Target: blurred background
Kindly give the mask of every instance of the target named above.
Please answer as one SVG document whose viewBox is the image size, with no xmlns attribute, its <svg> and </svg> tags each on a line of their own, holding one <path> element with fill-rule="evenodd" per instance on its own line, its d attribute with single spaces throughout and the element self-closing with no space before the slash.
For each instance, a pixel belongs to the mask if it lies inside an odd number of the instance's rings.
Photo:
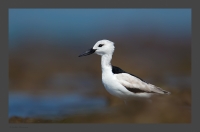
<svg viewBox="0 0 200 132">
<path fill-rule="evenodd" d="M 9 11 L 9 110 L 9 123 L 190 123 L 191 121 L 191 9 L 14 9 L 10 8 Z M 105 89 L 101 80 L 101 73 L 100 56 L 94 55 L 81 58 L 77 56 L 93 46 L 97 41 L 102 39 L 107 39 L 115 43 L 115 50 L 112 61 L 113 65 L 120 67 L 124 70 L 142 78 L 147 82 L 153 84 L 171 92 L 171 95 L 156 95 L 151 97 L 151 101 L 143 100 L 134 100 L 125 105 L 123 101 L 114 96 L 110 95 Z"/>
</svg>

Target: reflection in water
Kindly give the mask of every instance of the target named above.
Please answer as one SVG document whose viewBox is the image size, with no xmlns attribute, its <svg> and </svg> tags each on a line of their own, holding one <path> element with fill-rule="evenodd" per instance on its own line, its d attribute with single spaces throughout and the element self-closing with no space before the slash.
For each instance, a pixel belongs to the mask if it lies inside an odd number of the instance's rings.
<svg viewBox="0 0 200 132">
<path fill-rule="evenodd" d="M 59 117 L 63 115 L 69 115 L 83 113 L 93 112 L 94 110 L 98 111 L 104 109 L 106 106 L 106 100 L 103 98 L 97 97 L 99 98 L 91 98 L 87 97 L 87 98 L 80 95 L 72 95 L 72 94 L 64 96 L 34 96 L 26 94 L 18 93 L 9 93 L 9 118 L 13 116 L 28 117 L 49 117 L 47 118 L 54 117 Z"/>
</svg>

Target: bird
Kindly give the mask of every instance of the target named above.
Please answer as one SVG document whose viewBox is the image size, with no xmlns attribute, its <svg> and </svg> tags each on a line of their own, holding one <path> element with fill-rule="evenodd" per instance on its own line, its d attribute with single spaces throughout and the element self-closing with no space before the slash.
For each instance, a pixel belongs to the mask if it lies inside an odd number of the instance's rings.
<svg viewBox="0 0 200 132">
<path fill-rule="evenodd" d="M 85 52 L 79 55 L 78 57 L 81 57 L 93 54 L 94 53 L 101 56 L 101 60 L 102 78 L 102 82 L 106 90 L 112 95 L 117 97 L 121 99 L 126 103 L 127 100 L 139 97 L 140 98 L 148 98 L 155 94 L 169 94 L 171 93 L 161 88 L 147 82 L 137 76 L 127 72 L 118 67 L 111 64 L 112 56 L 114 52 L 115 48 L 115 43 L 109 40 L 104 39 L 96 42 L 96 44 L 91 48 Z"/>
</svg>

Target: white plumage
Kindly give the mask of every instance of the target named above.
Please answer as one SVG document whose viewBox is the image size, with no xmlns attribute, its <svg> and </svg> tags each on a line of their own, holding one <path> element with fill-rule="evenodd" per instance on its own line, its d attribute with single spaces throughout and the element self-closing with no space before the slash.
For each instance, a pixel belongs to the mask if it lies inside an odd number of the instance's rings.
<svg viewBox="0 0 200 132">
<path fill-rule="evenodd" d="M 104 86 L 109 93 L 120 98 L 124 100 L 126 100 L 133 97 L 149 97 L 153 94 L 170 94 L 170 92 L 168 92 L 162 89 L 151 84 L 147 83 L 141 79 L 131 74 L 126 72 L 119 68 L 111 65 L 111 61 L 112 57 L 115 47 L 114 48 L 114 43 L 108 40 L 100 40 L 90 49 L 84 53 L 80 55 L 79 56 L 79 57 L 89 55 L 93 53 L 95 53 L 102 56 L 101 58 L 102 76 L 102 81 Z"/>
</svg>

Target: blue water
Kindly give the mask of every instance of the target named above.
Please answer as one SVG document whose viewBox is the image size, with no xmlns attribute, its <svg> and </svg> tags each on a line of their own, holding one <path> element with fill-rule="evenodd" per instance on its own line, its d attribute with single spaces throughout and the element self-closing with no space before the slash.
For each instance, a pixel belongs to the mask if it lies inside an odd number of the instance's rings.
<svg viewBox="0 0 200 132">
<path fill-rule="evenodd" d="M 59 117 L 76 114 L 80 114 L 89 113 L 97 111 L 100 111 L 106 108 L 106 102 L 105 98 L 99 98 L 101 97 L 93 98 L 85 97 L 81 95 L 75 94 L 76 95 L 69 94 L 71 95 L 51 96 L 44 95 L 42 96 L 37 96 L 21 93 L 10 93 L 9 96 L 9 117 L 15 116 L 24 117 L 41 117 L 52 118 Z"/>
</svg>

